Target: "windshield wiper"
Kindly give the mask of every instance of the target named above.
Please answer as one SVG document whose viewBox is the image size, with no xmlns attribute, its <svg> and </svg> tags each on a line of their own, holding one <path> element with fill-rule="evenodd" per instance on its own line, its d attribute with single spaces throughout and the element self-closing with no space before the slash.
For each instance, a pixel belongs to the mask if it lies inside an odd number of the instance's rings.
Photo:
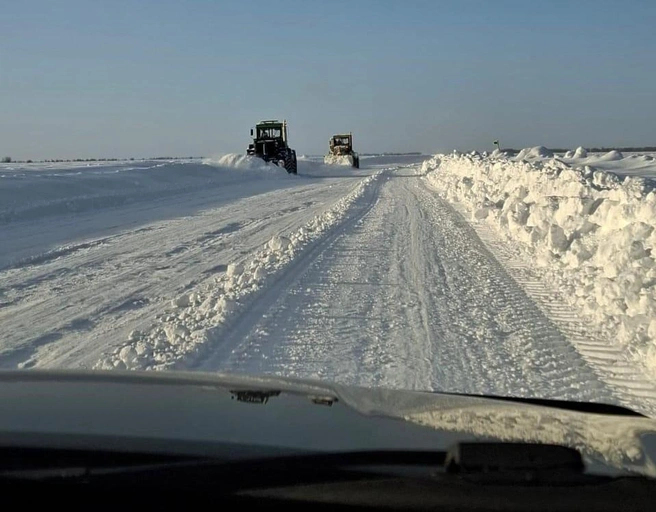
<svg viewBox="0 0 656 512">
<path fill-rule="evenodd" d="M 648 416 L 623 406 L 602 403 L 573 401 L 553 399 L 533 398 L 508 396 L 484 395 L 462 393 L 440 392 L 435 391 L 436 394 L 466 397 L 523 403 L 579 412 L 607 415 L 627 416 L 648 418 Z"/>
</svg>

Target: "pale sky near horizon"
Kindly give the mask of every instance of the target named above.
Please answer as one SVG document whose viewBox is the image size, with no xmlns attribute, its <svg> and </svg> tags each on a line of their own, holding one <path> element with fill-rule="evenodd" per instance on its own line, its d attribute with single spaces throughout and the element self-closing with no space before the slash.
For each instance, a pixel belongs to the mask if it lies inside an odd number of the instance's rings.
<svg viewBox="0 0 656 512">
<path fill-rule="evenodd" d="M 503 147 L 545 146 L 550 147 L 656 145 L 656 1 L 558 1 L 321 0 L 233 1 L 112 0 L 4 1 L 0 49 L 0 155 L 21 159 L 96 157 L 200 156 L 246 151 L 250 127 L 261 119 L 288 119 L 291 145 L 301 154 L 325 154 L 331 133 L 353 131 L 356 149 L 362 152 L 493 149 L 492 140 L 499 138 Z"/>
</svg>

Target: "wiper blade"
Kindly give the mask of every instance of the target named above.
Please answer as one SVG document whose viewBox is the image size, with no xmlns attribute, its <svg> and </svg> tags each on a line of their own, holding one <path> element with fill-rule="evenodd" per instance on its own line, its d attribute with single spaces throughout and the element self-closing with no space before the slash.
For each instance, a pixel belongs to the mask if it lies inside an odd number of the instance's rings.
<svg viewBox="0 0 656 512">
<path fill-rule="evenodd" d="M 465 393 L 435 392 L 436 394 L 486 399 L 501 401 L 516 402 L 547 407 L 586 413 L 592 413 L 597 414 L 648 418 L 648 416 L 623 406 L 602 403 L 590 402 L 571 401 L 554 399 L 533 398 L 506 396 L 470 394 Z"/>
</svg>

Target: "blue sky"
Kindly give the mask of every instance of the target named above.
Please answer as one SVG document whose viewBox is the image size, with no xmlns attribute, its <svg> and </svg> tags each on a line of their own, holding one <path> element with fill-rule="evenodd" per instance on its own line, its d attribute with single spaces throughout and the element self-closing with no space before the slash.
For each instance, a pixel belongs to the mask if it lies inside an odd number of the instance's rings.
<svg viewBox="0 0 656 512">
<path fill-rule="evenodd" d="M 292 145 L 300 153 L 325 153 L 332 132 L 353 131 L 357 150 L 362 152 L 393 151 L 435 152 L 456 149 L 491 149 L 495 137 L 506 147 L 602 145 L 656 145 L 656 1 L 608 1 L 338 0 L 200 1 L 140 0 L 2 1 L 3 28 L 0 32 L 0 154 L 17 158 L 200 155 L 245 151 L 251 126 L 259 119 L 287 118 Z"/>
</svg>

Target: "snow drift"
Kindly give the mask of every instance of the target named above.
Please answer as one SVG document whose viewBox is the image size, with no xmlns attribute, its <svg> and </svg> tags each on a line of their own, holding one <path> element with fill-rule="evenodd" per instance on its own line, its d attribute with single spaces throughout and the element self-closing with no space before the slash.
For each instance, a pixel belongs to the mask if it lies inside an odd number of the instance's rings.
<svg viewBox="0 0 656 512">
<path fill-rule="evenodd" d="M 577 169 L 555 158 L 543 158 L 532 161 L 499 157 L 489 158 L 472 155 L 436 155 L 422 166 L 428 180 L 440 194 L 450 200 L 463 203 L 469 210 L 474 221 L 485 221 L 496 227 L 502 234 L 519 243 L 533 263 L 544 268 L 546 275 L 555 282 L 575 306 L 592 321 L 601 325 L 609 337 L 624 345 L 631 356 L 644 365 L 656 376 L 656 260 L 653 251 L 656 246 L 656 194 L 651 181 L 640 177 L 620 177 L 612 173 L 587 166 Z M 612 152 L 601 158 L 606 161 L 621 158 L 618 152 Z M 535 155 L 541 152 L 534 148 L 523 151 L 524 155 Z"/>
<path fill-rule="evenodd" d="M 518 160 L 551 157 L 553 156 L 553 152 L 543 146 L 537 146 L 535 147 L 522 149 L 518 154 L 516 158 Z"/>
<path fill-rule="evenodd" d="M 624 158 L 621 152 L 620 152 L 616 150 L 612 150 L 607 153 L 600 158 L 600 160 L 609 161 L 615 161 L 620 160 Z"/>
<path fill-rule="evenodd" d="M 588 154 L 587 150 L 586 149 L 582 147 L 578 147 L 575 151 L 567 151 L 564 156 L 566 158 L 576 159 L 587 158 Z"/>
<path fill-rule="evenodd" d="M 568 164 L 573 168 L 585 171 L 604 170 L 619 176 L 634 176 L 647 177 L 656 179 L 656 167 L 653 156 L 649 154 L 631 154 L 625 155 L 616 150 L 610 151 L 606 153 L 592 153 L 581 147 L 573 151 L 566 152 L 560 160 Z"/>
</svg>

